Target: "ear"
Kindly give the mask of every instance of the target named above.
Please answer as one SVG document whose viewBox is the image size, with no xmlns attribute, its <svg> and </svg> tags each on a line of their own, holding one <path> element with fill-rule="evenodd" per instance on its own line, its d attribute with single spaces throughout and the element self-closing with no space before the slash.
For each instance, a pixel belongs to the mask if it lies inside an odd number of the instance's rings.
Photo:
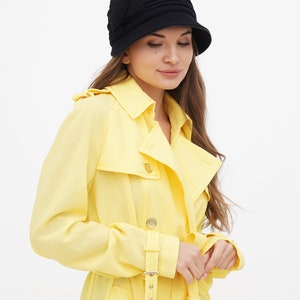
<svg viewBox="0 0 300 300">
<path fill-rule="evenodd" d="M 129 57 L 127 51 L 126 51 L 123 56 L 122 61 L 123 64 L 128 65 L 130 62 Z"/>
</svg>

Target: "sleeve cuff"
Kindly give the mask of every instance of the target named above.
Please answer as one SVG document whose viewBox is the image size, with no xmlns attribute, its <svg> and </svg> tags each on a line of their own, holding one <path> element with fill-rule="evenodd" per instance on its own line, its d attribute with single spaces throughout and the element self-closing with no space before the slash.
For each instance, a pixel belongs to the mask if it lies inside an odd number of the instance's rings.
<svg viewBox="0 0 300 300">
<path fill-rule="evenodd" d="M 176 237 L 161 234 L 160 237 L 160 242 L 159 263 L 158 261 L 159 267 L 159 272 L 160 276 L 166 277 L 169 278 L 174 278 L 176 273 L 176 268 L 178 259 L 179 245 L 179 239 Z"/>
</svg>

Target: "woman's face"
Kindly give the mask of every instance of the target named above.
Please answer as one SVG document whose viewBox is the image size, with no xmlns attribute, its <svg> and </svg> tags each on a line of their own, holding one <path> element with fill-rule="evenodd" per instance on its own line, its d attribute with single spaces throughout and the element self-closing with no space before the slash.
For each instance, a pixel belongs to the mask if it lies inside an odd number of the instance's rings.
<svg viewBox="0 0 300 300">
<path fill-rule="evenodd" d="M 164 90 L 170 90 L 176 88 L 184 78 L 188 70 L 193 57 L 192 34 L 191 28 L 187 27 L 170 27 L 155 32 L 142 38 L 130 46 L 125 53 L 123 59 L 123 63 L 126 64 L 129 72 L 145 92 L 150 96 Z"/>
</svg>

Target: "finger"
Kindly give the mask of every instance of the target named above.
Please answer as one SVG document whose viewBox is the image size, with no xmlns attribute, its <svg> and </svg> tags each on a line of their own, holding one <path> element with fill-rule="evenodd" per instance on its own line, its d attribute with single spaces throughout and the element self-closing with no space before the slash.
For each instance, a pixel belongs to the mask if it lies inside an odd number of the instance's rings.
<svg viewBox="0 0 300 300">
<path fill-rule="evenodd" d="M 194 279 L 199 280 L 200 280 L 204 272 L 205 266 L 204 260 L 202 255 L 201 254 L 199 249 L 197 248 L 195 248 L 193 253 L 191 253 L 187 262 L 187 266 L 189 269 Z"/>
<path fill-rule="evenodd" d="M 207 262 L 205 266 L 205 268 L 204 272 L 208 274 L 209 273 L 210 273 L 212 269 L 216 267 L 216 264 L 214 256 L 212 255 Z"/>
<path fill-rule="evenodd" d="M 212 253 L 210 264 L 212 265 L 208 266 L 213 268 L 216 267 L 220 269 L 231 269 L 235 263 L 237 259 L 236 251 L 234 247 L 229 243 L 224 241 L 220 241 L 215 245 L 213 255 Z"/>
<path fill-rule="evenodd" d="M 191 283 L 194 279 L 199 280 L 203 277 L 205 265 L 203 257 L 200 252 L 199 248 L 193 245 L 188 244 L 184 243 L 181 243 L 180 245 L 177 265 L 176 270 L 185 278 L 186 282 Z"/>
<path fill-rule="evenodd" d="M 227 270 L 232 268 L 236 262 L 237 261 L 237 257 L 236 253 L 232 252 L 234 253 L 231 253 L 225 257 L 224 257 L 223 261 L 221 261 L 218 265 L 219 268 L 222 269 L 227 269 Z"/>
<path fill-rule="evenodd" d="M 222 269 L 231 269 L 235 263 L 237 259 L 237 255 L 236 250 L 230 243 L 226 243 L 222 256 L 218 264 L 218 267 Z"/>
<path fill-rule="evenodd" d="M 211 253 L 206 253 L 203 255 L 203 259 L 204 265 L 206 265 L 208 261 L 209 260 L 211 255 L 209 254 Z"/>
<path fill-rule="evenodd" d="M 181 273 L 181 274 L 185 280 L 187 284 L 191 284 L 193 282 L 194 278 L 192 274 L 189 269 L 186 269 L 185 271 Z"/>
<path fill-rule="evenodd" d="M 202 279 L 203 275 L 205 272 L 205 265 L 203 261 L 203 257 L 199 255 L 198 256 L 190 257 L 188 261 L 186 263 L 186 267 L 189 271 L 194 280 L 198 280 Z"/>
<path fill-rule="evenodd" d="M 216 268 L 216 267 L 220 268 L 220 264 L 223 263 L 224 257 L 223 258 L 224 253 L 223 252 L 224 248 L 222 247 L 214 247 L 208 260 L 205 266 L 205 271 L 206 273 L 210 273 L 212 269 Z M 227 265 L 228 262 L 224 263 Z"/>
<path fill-rule="evenodd" d="M 189 267 L 189 269 L 193 277 L 193 279 L 197 280 L 199 281 L 202 277 L 204 273 L 204 265 L 200 264 L 194 264 Z"/>
</svg>

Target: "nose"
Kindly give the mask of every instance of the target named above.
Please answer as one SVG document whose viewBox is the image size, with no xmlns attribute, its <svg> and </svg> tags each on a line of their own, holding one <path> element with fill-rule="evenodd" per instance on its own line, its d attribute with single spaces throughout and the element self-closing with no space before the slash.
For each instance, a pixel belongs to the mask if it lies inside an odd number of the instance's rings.
<svg viewBox="0 0 300 300">
<path fill-rule="evenodd" d="M 164 61 L 165 63 L 169 63 L 174 65 L 178 63 L 179 59 L 177 47 L 175 46 L 171 46 L 166 49 L 166 52 L 164 56 Z"/>
</svg>

